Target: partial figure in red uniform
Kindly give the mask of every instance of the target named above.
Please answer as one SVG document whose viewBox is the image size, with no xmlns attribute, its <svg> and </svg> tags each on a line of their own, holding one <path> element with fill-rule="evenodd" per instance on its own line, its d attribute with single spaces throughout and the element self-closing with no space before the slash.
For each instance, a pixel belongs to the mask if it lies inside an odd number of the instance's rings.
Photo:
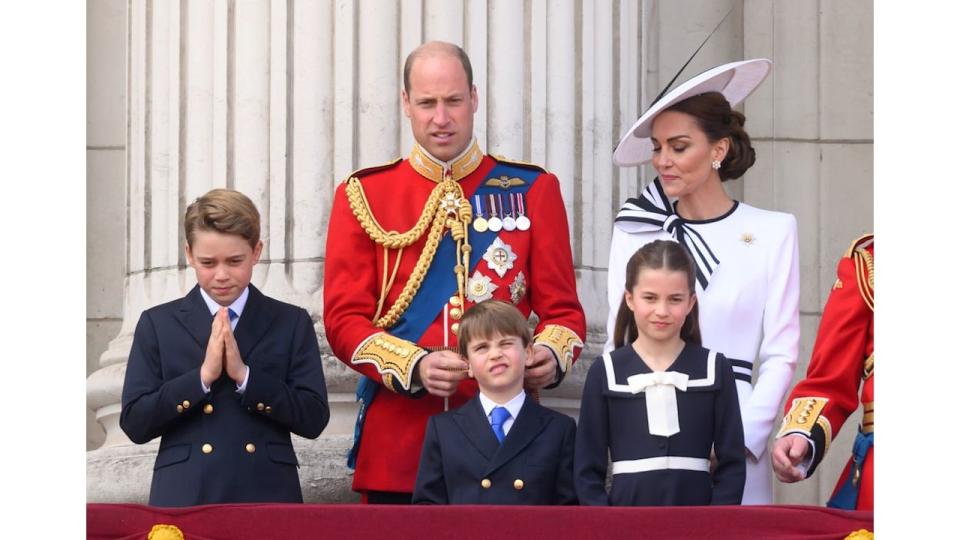
<svg viewBox="0 0 960 540">
<path fill-rule="evenodd" d="M 838 265 L 838 277 L 824 309 L 806 378 L 797 384 L 786 402 L 785 416 L 772 451 L 774 472 L 780 481 L 791 483 L 810 477 L 828 450 L 833 436 L 862 402 L 864 413 L 851 457 L 828 503 L 830 507 L 873 511 L 874 347 L 873 313 L 874 309 L 874 255 L 873 234 L 868 234 L 854 241 Z"/>
<path fill-rule="evenodd" d="M 336 357 L 363 375 L 357 393 L 362 403 L 349 465 L 355 467 L 353 487 L 369 503 L 410 503 L 428 417 L 462 405 L 478 393 L 475 380 L 466 378 L 467 364 L 456 352 L 459 321 L 465 308 L 493 297 L 513 304 L 528 318 L 532 311 L 538 316 L 533 355 L 528 358 L 523 385 L 530 391 L 557 386 L 577 356 L 585 338 L 585 316 L 577 296 L 566 214 L 557 177 L 534 165 L 510 162 L 483 154 L 473 135 L 473 116 L 479 104 L 469 59 L 460 46 L 432 41 L 415 49 L 405 61 L 401 97 L 416 143 L 407 159 L 352 173 L 336 190 L 327 239 L 324 284 L 324 321 L 327 337 Z"/>
</svg>

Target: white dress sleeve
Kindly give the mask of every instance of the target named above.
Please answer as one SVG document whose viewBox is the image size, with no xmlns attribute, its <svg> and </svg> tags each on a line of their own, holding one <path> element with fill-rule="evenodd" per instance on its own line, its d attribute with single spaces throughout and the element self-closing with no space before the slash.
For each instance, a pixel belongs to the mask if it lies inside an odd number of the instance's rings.
<svg viewBox="0 0 960 540">
<path fill-rule="evenodd" d="M 609 254 L 607 277 L 608 315 L 606 329 L 607 338 L 602 352 L 609 353 L 614 349 L 614 341 L 613 337 L 617 313 L 623 297 L 626 266 L 629 259 L 635 250 L 630 250 L 629 234 L 623 231 L 614 224 Z"/>
<path fill-rule="evenodd" d="M 763 316 L 763 335 L 758 355 L 759 373 L 750 398 L 742 414 L 744 422 L 745 445 L 755 458 L 760 458 L 766 449 L 766 444 L 775 422 L 780 416 L 780 405 L 789 388 L 796 367 L 800 335 L 799 312 L 799 259 L 796 218 L 788 213 L 781 245 L 767 255 L 767 292 Z"/>
</svg>

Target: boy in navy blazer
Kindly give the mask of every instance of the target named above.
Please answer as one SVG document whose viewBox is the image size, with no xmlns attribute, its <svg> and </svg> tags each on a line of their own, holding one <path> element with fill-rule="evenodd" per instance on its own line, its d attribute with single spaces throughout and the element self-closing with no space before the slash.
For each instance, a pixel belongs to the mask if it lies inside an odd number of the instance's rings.
<svg viewBox="0 0 960 540">
<path fill-rule="evenodd" d="M 329 421 L 329 409 L 320 353 L 312 321 L 304 309 L 269 298 L 250 284 L 253 268 L 261 255 L 260 216 L 250 199 L 235 190 L 214 189 L 188 206 L 184 221 L 186 255 L 199 283 L 183 298 L 144 311 L 136 328 L 123 386 L 120 426 L 130 439 L 139 445 L 161 436 L 148 503 L 157 506 L 181 506 L 235 502 L 302 502 L 297 460 L 289 433 L 316 439 Z"/>
<path fill-rule="evenodd" d="M 522 505 L 577 504 L 573 482 L 573 461 L 576 425 L 572 418 L 542 406 L 523 391 L 524 366 L 533 356 L 531 335 L 527 321 L 514 306 L 498 300 L 488 300 L 475 305 L 464 314 L 459 327 L 459 353 L 468 361 L 467 374 L 477 379 L 479 394 L 458 409 L 430 417 L 428 422 L 413 497 L 413 503 Z"/>
</svg>

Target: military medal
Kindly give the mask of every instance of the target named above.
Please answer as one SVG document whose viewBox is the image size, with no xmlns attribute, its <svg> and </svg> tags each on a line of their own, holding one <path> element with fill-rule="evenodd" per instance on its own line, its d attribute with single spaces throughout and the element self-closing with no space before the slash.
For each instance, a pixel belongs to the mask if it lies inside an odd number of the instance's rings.
<svg viewBox="0 0 960 540">
<path fill-rule="evenodd" d="M 492 292 L 498 288 L 489 277 L 482 275 L 478 270 L 473 275 L 469 280 L 467 286 L 467 299 L 475 303 L 478 303 L 488 299 L 492 298 Z"/>
<path fill-rule="evenodd" d="M 522 271 L 519 271 L 513 282 L 509 286 L 511 300 L 514 305 L 518 305 L 525 295 L 526 291 L 525 277 Z"/>
<path fill-rule="evenodd" d="M 503 203 L 502 195 L 498 195 L 498 201 L 499 205 L 503 210 L 503 214 L 507 216 L 503 219 L 503 229 L 507 231 L 512 231 L 516 229 L 516 223 L 514 218 L 513 205 L 513 200 L 510 196 L 511 210 L 510 215 L 506 215 L 506 209 Z"/>
<path fill-rule="evenodd" d="M 500 211 L 497 207 L 495 198 L 493 194 L 489 194 L 490 206 L 490 213 L 491 217 L 488 221 L 488 229 L 493 232 L 499 232 L 502 228 L 502 222 L 499 216 Z"/>
<path fill-rule="evenodd" d="M 517 257 L 513 252 L 511 247 L 505 243 L 498 237 L 494 241 L 488 248 L 482 258 L 487 262 L 488 268 L 496 272 L 502 278 L 509 269 L 513 268 L 513 264 Z"/>
<path fill-rule="evenodd" d="M 473 227 L 475 231 L 482 233 L 488 231 L 488 224 L 487 220 L 483 217 L 482 204 L 480 195 L 475 195 L 476 211 L 476 217 L 473 222 Z"/>
<path fill-rule="evenodd" d="M 531 225 L 531 221 L 525 214 L 525 205 L 522 194 L 516 193 L 516 198 L 519 216 L 516 220 L 516 227 L 521 231 L 525 231 L 529 229 Z"/>
</svg>

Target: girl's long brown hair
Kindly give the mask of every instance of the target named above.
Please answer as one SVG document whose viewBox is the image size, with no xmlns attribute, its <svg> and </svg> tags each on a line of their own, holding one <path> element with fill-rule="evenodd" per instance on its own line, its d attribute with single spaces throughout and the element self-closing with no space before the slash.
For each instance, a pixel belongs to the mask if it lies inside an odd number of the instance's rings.
<svg viewBox="0 0 960 540">
<path fill-rule="evenodd" d="M 624 291 L 629 292 L 635 286 L 641 269 L 664 269 L 683 272 L 687 275 L 690 295 L 695 295 L 695 276 L 694 263 L 687 251 L 678 243 L 673 241 L 657 240 L 645 245 L 632 255 L 627 264 Z M 614 345 L 618 348 L 637 339 L 638 331 L 634 315 L 627 305 L 626 299 L 622 297 L 616 319 L 614 333 Z M 679 335 L 683 341 L 700 345 L 701 341 L 698 319 L 698 306 L 696 302 L 685 320 Z"/>
</svg>

